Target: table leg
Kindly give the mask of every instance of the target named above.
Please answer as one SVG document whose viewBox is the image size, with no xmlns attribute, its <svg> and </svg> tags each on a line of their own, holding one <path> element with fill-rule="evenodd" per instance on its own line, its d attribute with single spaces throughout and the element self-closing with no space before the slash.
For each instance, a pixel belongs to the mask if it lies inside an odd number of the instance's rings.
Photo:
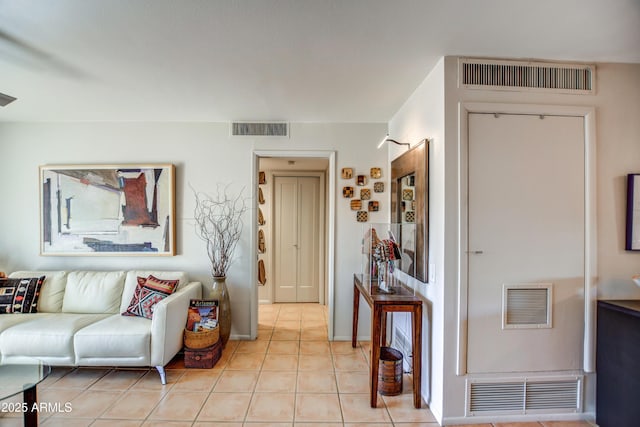
<svg viewBox="0 0 640 427">
<path fill-rule="evenodd" d="M 36 427 L 38 424 L 38 412 L 35 406 L 37 403 L 37 398 L 36 385 L 31 386 L 23 391 L 23 402 L 27 405 L 27 409 L 24 413 L 24 427 Z"/>
<path fill-rule="evenodd" d="M 376 409 L 377 405 L 378 374 L 379 368 L 380 350 L 381 330 L 380 326 L 381 321 L 381 317 L 384 313 L 382 307 L 374 303 L 373 306 L 371 322 L 371 346 L 370 389 L 371 407 Z"/>
<path fill-rule="evenodd" d="M 359 305 L 359 301 L 360 293 L 354 283 L 354 293 L 353 308 L 352 341 L 352 347 L 355 348 L 357 347 L 357 339 L 358 325 Z"/>
<path fill-rule="evenodd" d="M 422 305 L 416 305 L 412 312 L 412 328 L 413 362 L 413 379 L 414 401 L 414 408 L 421 408 L 421 404 L 422 400 L 421 395 L 421 354 L 422 346 L 421 342 L 422 330 Z"/>
<path fill-rule="evenodd" d="M 380 326 L 381 330 L 381 335 L 380 346 L 383 347 L 387 346 L 387 337 L 386 339 L 387 331 L 387 313 L 383 311 L 381 314 Z"/>
</svg>

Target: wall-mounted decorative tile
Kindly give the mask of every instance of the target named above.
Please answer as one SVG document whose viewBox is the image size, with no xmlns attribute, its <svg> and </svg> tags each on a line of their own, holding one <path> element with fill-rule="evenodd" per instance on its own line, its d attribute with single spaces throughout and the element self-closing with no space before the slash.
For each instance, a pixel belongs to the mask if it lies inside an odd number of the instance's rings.
<svg viewBox="0 0 640 427">
<path fill-rule="evenodd" d="M 358 199 L 354 199 L 356 200 L 351 200 L 350 204 L 351 210 L 359 211 L 362 207 L 362 201 Z"/>
<path fill-rule="evenodd" d="M 343 197 L 346 198 L 352 198 L 354 195 L 354 187 L 348 186 L 344 187 L 343 188 Z"/>
<path fill-rule="evenodd" d="M 381 178 L 382 175 L 381 168 L 377 167 L 374 167 L 370 169 L 370 177 L 374 179 L 378 179 Z"/>
<path fill-rule="evenodd" d="M 263 204 L 265 203 L 265 199 L 263 193 L 262 188 L 259 188 L 258 191 L 258 200 L 259 204 Z"/>
<path fill-rule="evenodd" d="M 375 182 L 373 188 L 375 193 L 380 193 L 384 192 L 384 182 Z"/>
<path fill-rule="evenodd" d="M 368 212 L 366 211 L 358 211 L 356 215 L 357 222 L 367 222 L 368 220 Z"/>
<path fill-rule="evenodd" d="M 402 199 L 410 201 L 414 199 L 414 193 L 413 189 L 404 189 L 402 195 Z"/>
<path fill-rule="evenodd" d="M 365 200 L 369 200 L 371 197 L 371 190 L 369 189 L 361 189 L 360 192 L 360 199 Z"/>
<path fill-rule="evenodd" d="M 341 175 L 342 179 L 351 179 L 353 176 L 353 169 L 351 168 L 342 168 Z"/>
<path fill-rule="evenodd" d="M 367 181 L 367 179 L 366 175 L 357 175 L 357 180 L 356 182 L 358 186 L 362 186 L 366 185 Z"/>
<path fill-rule="evenodd" d="M 379 211 L 379 202 L 377 201 L 369 201 L 368 204 L 368 211 L 372 212 L 376 212 Z"/>
<path fill-rule="evenodd" d="M 264 171 L 259 171 L 259 185 L 266 184 L 266 175 Z"/>
<path fill-rule="evenodd" d="M 405 218 L 406 222 L 412 223 L 415 222 L 415 212 L 413 211 L 407 211 L 405 214 Z"/>
</svg>

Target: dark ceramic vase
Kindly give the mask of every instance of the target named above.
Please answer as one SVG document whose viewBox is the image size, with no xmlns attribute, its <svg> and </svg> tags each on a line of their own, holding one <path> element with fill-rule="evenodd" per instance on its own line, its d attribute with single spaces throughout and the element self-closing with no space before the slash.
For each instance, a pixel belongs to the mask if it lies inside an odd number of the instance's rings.
<svg viewBox="0 0 640 427">
<path fill-rule="evenodd" d="M 219 304 L 218 322 L 220 331 L 220 338 L 223 347 L 225 347 L 230 335 L 231 327 L 231 311 L 229 295 L 226 283 L 226 276 L 214 276 L 210 296 L 211 299 L 218 300 Z"/>
</svg>

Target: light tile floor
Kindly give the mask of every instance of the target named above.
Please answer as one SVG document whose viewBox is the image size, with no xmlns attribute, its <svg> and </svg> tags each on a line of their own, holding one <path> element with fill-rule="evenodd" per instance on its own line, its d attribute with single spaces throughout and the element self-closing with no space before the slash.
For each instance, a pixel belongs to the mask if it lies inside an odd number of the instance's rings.
<svg viewBox="0 0 640 427">
<path fill-rule="evenodd" d="M 168 384 L 163 386 L 155 369 L 137 369 L 57 368 L 38 388 L 40 402 L 47 402 L 49 409 L 39 414 L 42 427 L 165 426 L 169 427 L 302 426 L 324 427 L 341 426 L 439 426 L 425 403 L 420 411 L 412 407 L 411 377 L 405 375 L 402 395 L 393 397 L 378 396 L 378 409 L 369 407 L 368 374 L 369 343 L 360 343 L 354 350 L 349 342 L 328 342 L 326 308 L 315 304 L 278 304 L 259 306 L 259 332 L 257 341 L 230 341 L 225 348 L 221 359 L 213 369 L 186 369 L 180 356 L 167 366 Z M 589 423 L 573 422 L 500 423 L 476 425 L 482 427 L 591 427 Z M 21 414 L 0 413 L 0 426 L 22 426 Z M 20 396 L 3 402 L 20 402 Z M 71 409 L 65 413 L 65 405 Z"/>
</svg>

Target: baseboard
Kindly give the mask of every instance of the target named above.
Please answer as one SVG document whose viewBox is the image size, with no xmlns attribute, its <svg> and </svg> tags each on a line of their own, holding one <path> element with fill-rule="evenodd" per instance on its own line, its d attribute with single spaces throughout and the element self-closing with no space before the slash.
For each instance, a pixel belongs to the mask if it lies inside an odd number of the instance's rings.
<svg viewBox="0 0 640 427">
<path fill-rule="evenodd" d="M 434 415 L 441 425 L 445 426 L 452 425 L 461 425 L 499 423 L 535 422 L 542 421 L 587 421 L 593 423 L 595 422 L 595 416 L 591 413 L 586 413 L 552 414 L 548 413 L 544 414 L 539 413 L 535 414 L 525 414 L 495 415 L 497 414 L 482 416 L 460 417 L 446 417 L 443 419 L 434 413 Z"/>
<path fill-rule="evenodd" d="M 239 340 L 237 341 L 246 340 L 251 340 L 251 336 L 249 335 L 230 335 L 230 340 Z"/>
<path fill-rule="evenodd" d="M 333 339 L 333 341 L 351 341 L 353 337 L 349 336 L 334 336 Z M 370 336 L 360 337 L 360 335 L 357 339 L 357 341 L 370 341 Z"/>
</svg>

